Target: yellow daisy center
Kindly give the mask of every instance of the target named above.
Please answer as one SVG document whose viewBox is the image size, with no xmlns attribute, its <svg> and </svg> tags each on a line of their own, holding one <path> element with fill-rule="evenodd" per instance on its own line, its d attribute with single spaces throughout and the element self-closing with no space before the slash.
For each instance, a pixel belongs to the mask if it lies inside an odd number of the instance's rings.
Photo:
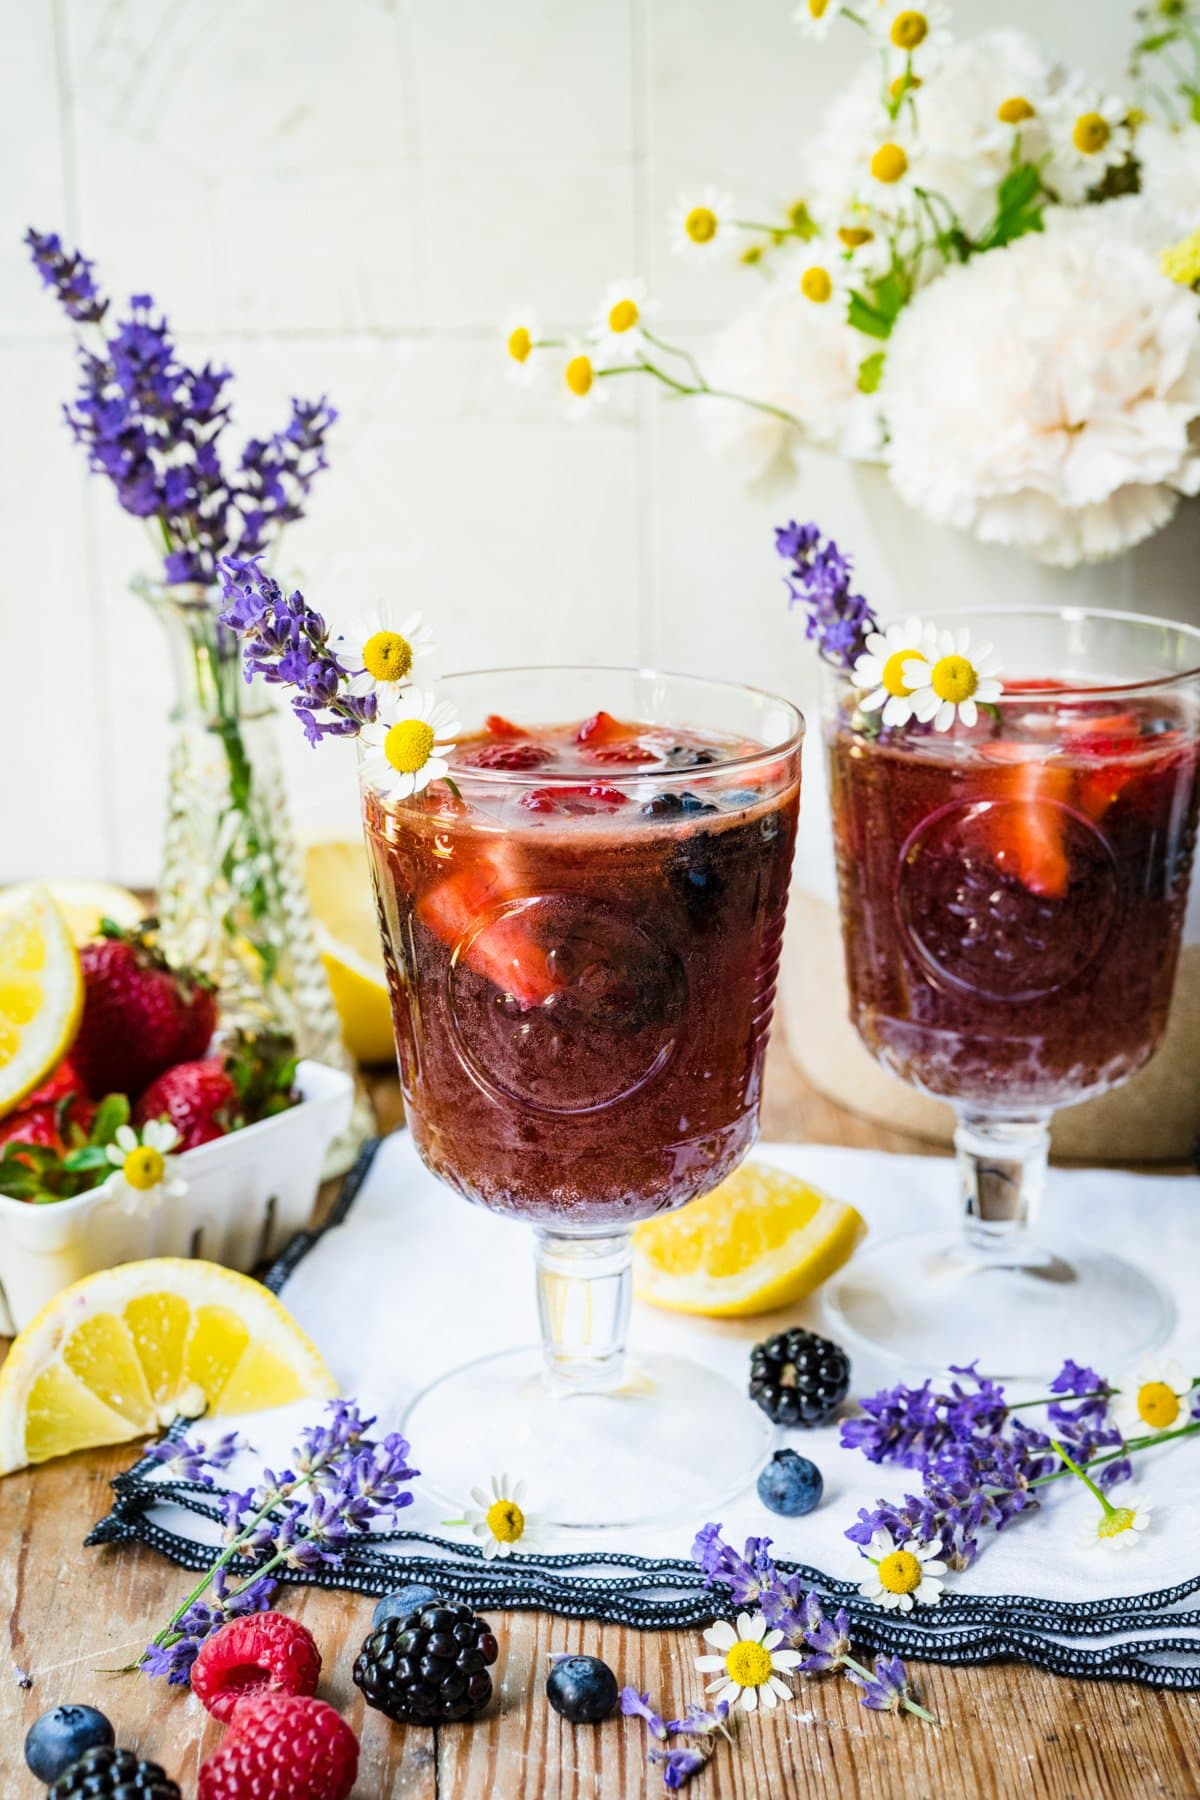
<svg viewBox="0 0 1200 1800">
<path fill-rule="evenodd" d="M 731 1680 L 743 1688 L 758 1687 L 767 1681 L 771 1673 L 771 1655 L 760 1642 L 740 1640 L 728 1650 L 725 1660 L 727 1671 Z"/>
<path fill-rule="evenodd" d="M 586 355 L 580 354 L 570 359 L 565 367 L 564 376 L 567 386 L 576 397 L 583 398 L 588 394 L 594 384 L 595 374 L 592 362 Z"/>
<path fill-rule="evenodd" d="M 913 690 L 904 682 L 904 668 L 907 662 L 917 657 L 920 653 L 911 647 L 892 653 L 885 662 L 881 677 L 881 683 L 892 697 L 908 697 Z"/>
<path fill-rule="evenodd" d="M 829 0 L 808 0 L 808 9 L 811 17 L 815 19 L 819 19 L 823 17 L 828 8 Z"/>
<path fill-rule="evenodd" d="M 889 142 L 880 146 L 872 156 L 870 166 L 871 172 L 875 179 L 885 184 L 892 184 L 899 181 L 908 169 L 908 158 L 903 148 L 895 143 Z"/>
<path fill-rule="evenodd" d="M 399 633 L 385 629 L 375 633 L 367 640 L 362 652 L 364 669 L 376 680 L 383 682 L 400 682 L 411 671 L 413 660 L 413 649 L 408 640 Z"/>
<path fill-rule="evenodd" d="M 800 278 L 800 291 L 807 299 L 818 304 L 823 304 L 829 301 L 833 292 L 833 282 L 827 270 L 819 265 L 815 265 L 806 269 Z"/>
<path fill-rule="evenodd" d="M 755 266 L 761 261 L 764 253 L 763 246 L 756 244 L 748 245 L 741 253 L 740 258 L 741 263 L 747 266 Z"/>
<path fill-rule="evenodd" d="M 515 1543 L 524 1535 L 525 1519 L 521 1508 L 511 1500 L 501 1499 L 494 1502 L 487 1511 L 486 1522 L 493 1538 L 502 1543 Z"/>
<path fill-rule="evenodd" d="M 697 206 L 689 211 L 684 222 L 684 229 L 687 236 L 694 244 L 707 244 L 716 237 L 718 229 L 718 219 L 712 209 L 706 206 Z"/>
<path fill-rule="evenodd" d="M 922 1578 L 922 1566 L 915 1554 L 907 1550 L 900 1549 L 889 1553 L 878 1563 L 878 1574 L 882 1586 L 887 1592 L 898 1595 L 912 1594 L 920 1585 Z"/>
<path fill-rule="evenodd" d="M 131 1151 L 126 1156 L 121 1170 L 128 1185 L 138 1191 L 146 1191 L 156 1186 L 162 1181 L 165 1171 L 165 1161 L 161 1152 L 152 1147 L 143 1145 Z"/>
<path fill-rule="evenodd" d="M 1097 1529 L 1097 1536 L 1102 1539 L 1111 1539 L 1134 1527 L 1135 1514 L 1132 1509 L 1122 1507 L 1106 1512 Z"/>
<path fill-rule="evenodd" d="M 1153 1429 L 1165 1429 L 1174 1424 L 1181 1410 L 1179 1398 L 1167 1382 L 1153 1381 L 1140 1385 L 1137 1397 L 1137 1411 L 1140 1418 Z"/>
<path fill-rule="evenodd" d="M 1076 119 L 1072 133 L 1074 145 L 1082 154 L 1091 155 L 1099 153 L 1107 144 L 1111 136 L 1111 127 L 1099 112 L 1091 111 L 1081 115 Z"/>
<path fill-rule="evenodd" d="M 924 14 L 917 10 L 907 10 L 899 13 L 893 21 L 890 34 L 893 45 L 902 50 L 911 52 L 921 44 L 928 34 L 929 28 L 928 21 Z"/>
<path fill-rule="evenodd" d="M 873 240 L 875 234 L 869 228 L 845 226 L 838 229 L 837 235 L 841 243 L 848 248 L 853 249 L 858 248 Z"/>
<path fill-rule="evenodd" d="M 386 760 L 400 774 L 414 774 L 422 768 L 429 759 L 434 748 L 435 736 L 433 729 L 427 722 L 419 719 L 405 719 L 394 724 L 387 732 L 383 746 Z"/>
<path fill-rule="evenodd" d="M 940 658 L 931 671 L 931 686 L 939 699 L 957 704 L 970 699 L 975 692 L 978 684 L 978 677 L 975 669 L 968 659 L 960 655 L 952 654 Z"/>
<path fill-rule="evenodd" d="M 614 304 L 608 313 L 608 326 L 613 333 L 623 333 L 629 331 L 638 324 L 640 315 L 637 303 L 630 299 L 621 299 Z"/>
<path fill-rule="evenodd" d="M 910 70 L 906 70 L 894 78 L 889 85 L 889 96 L 893 103 L 899 102 L 906 93 L 916 90 L 922 86 L 922 79 Z"/>
<path fill-rule="evenodd" d="M 1001 102 L 997 109 L 997 118 L 1000 122 L 1011 125 L 1017 125 L 1035 117 L 1035 108 L 1025 97 L 1017 95 L 1007 98 Z"/>
<path fill-rule="evenodd" d="M 1191 286 L 1200 280 L 1200 230 L 1192 233 L 1177 243 L 1164 249 L 1161 254 L 1160 265 L 1163 271 L 1171 280 L 1184 286 Z"/>
<path fill-rule="evenodd" d="M 523 364 L 528 360 L 534 346 L 531 334 L 526 326 L 518 326 L 510 334 L 507 341 L 507 352 L 514 361 Z"/>
</svg>

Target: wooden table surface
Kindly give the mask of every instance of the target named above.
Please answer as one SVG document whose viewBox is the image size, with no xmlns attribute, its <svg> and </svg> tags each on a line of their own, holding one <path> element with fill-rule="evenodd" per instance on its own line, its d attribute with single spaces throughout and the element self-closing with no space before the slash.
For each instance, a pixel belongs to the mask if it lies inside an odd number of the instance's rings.
<svg viewBox="0 0 1200 1800">
<path fill-rule="evenodd" d="M 1023 1795 L 1069 1800 L 1200 1796 L 1200 1696 L 1160 1695 L 1129 1684 L 1094 1684 L 1061 1679 L 1014 1665 L 958 1670 L 913 1665 L 922 1697 L 946 1727 L 935 1732 L 912 1720 L 865 1713 L 844 1677 L 798 1683 L 795 1701 L 744 1723 L 734 1753 L 723 1747 L 689 1790 L 699 1800 L 966 1800 Z M 8 1616 L 10 1666 L 0 1666 L 0 1797 L 31 1800 L 43 1791 L 24 1768 L 23 1731 L 42 1710 L 65 1699 L 96 1703 L 113 1719 L 120 1741 L 161 1762 L 193 1800 L 198 1765 L 222 1734 L 191 1695 L 139 1677 L 104 1674 L 140 1648 L 183 1591 L 184 1574 L 145 1549 L 82 1550 L 86 1530 L 109 1509 L 108 1479 L 131 1461 L 128 1448 L 76 1456 L 0 1483 L 0 1610 Z M 370 1623 L 371 1601 L 330 1591 L 290 1590 L 285 1604 L 310 1626 L 325 1656 L 321 1694 L 343 1710 L 362 1740 L 356 1800 L 624 1800 L 665 1793 L 659 1772 L 646 1765 L 642 1725 L 617 1717 L 600 1727 L 569 1727 L 552 1712 L 541 1695 L 549 1651 L 582 1650 L 604 1657 L 619 1675 L 670 1708 L 700 1694 L 691 1659 L 702 1648 L 696 1632 L 645 1634 L 539 1614 L 493 1615 L 501 1643 L 496 1702 L 475 1726 L 402 1730 L 365 1706 L 350 1679 L 350 1663 Z M 807 1089 L 778 1039 L 769 1060 L 764 1136 L 912 1150 L 926 1146 L 871 1126 Z M 385 1123 L 399 1111 L 394 1081 L 382 1080 L 375 1096 Z M 31 1690 L 18 1687 L 15 1665 L 33 1674 Z"/>
</svg>

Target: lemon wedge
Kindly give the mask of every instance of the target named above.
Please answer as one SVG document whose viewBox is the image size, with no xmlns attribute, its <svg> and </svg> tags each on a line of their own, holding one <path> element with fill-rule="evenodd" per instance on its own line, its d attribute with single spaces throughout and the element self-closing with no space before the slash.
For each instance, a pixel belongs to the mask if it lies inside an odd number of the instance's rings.
<svg viewBox="0 0 1200 1800">
<path fill-rule="evenodd" d="M 102 920 L 107 917 L 123 927 L 134 927 L 145 917 L 146 908 L 129 889 L 105 882 L 61 878 L 40 884 L 49 893 L 63 915 L 76 945 L 86 944 L 96 937 Z M 0 915 L 25 902 L 34 890 L 34 884 L 19 884 L 0 890 Z"/>
<path fill-rule="evenodd" d="M 708 1194 L 675 1211 L 637 1224 L 634 1234 L 634 1292 L 640 1298 L 672 1310 L 714 1316 L 736 1317 L 770 1311 L 793 1303 L 810 1293 L 846 1262 L 867 1230 L 856 1209 L 824 1194 L 788 1172 L 750 1160 Z"/>
<path fill-rule="evenodd" d="M 395 1051 L 387 984 L 366 849 L 362 840 L 328 841 L 311 844 L 305 853 L 305 878 L 317 927 L 317 937 L 346 1044 L 354 1058 L 363 1063 L 392 1063 Z"/>
<path fill-rule="evenodd" d="M 77 1030 L 84 997 L 79 959 L 66 921 L 45 887 L 33 887 L 16 905 L 0 914 L 0 1116 L 10 1110 L 35 1087 L 65 1054 Z"/>
<path fill-rule="evenodd" d="M 159 1430 L 180 1413 L 246 1413 L 283 1405 L 309 1396 L 330 1397 L 338 1392 L 334 1378 L 316 1348 L 277 1299 L 253 1279 L 207 1261 L 163 1258 L 125 1264 L 88 1276 L 57 1295 L 16 1337 L 0 1373 L 0 1475 L 80 1449 L 124 1442 Z"/>
</svg>

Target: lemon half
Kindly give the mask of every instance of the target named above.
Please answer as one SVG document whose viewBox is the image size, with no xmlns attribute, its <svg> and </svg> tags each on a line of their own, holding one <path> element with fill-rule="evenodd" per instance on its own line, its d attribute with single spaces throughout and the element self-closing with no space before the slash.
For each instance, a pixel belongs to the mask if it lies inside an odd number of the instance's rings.
<svg viewBox="0 0 1200 1800">
<path fill-rule="evenodd" d="M 18 1335 L 0 1372 L 0 1474 L 79 1449 L 124 1442 L 159 1430 L 180 1413 L 249 1413 L 313 1396 L 333 1397 L 337 1384 L 319 1352 L 280 1302 L 261 1283 L 208 1261 L 160 1258 L 120 1265 L 87 1277 L 57 1295 Z"/>
<path fill-rule="evenodd" d="M 366 849 L 362 839 L 313 843 L 305 852 L 305 873 L 310 901 L 317 924 L 317 937 L 346 1045 L 358 1062 L 393 1063 L 395 1050 L 387 984 Z"/>
<path fill-rule="evenodd" d="M 810 1293 L 848 1260 L 867 1229 L 856 1209 L 825 1194 L 788 1172 L 751 1160 L 706 1195 L 673 1212 L 637 1224 L 634 1235 L 634 1289 L 636 1296 L 668 1309 L 691 1313 L 732 1317 L 770 1311 L 791 1304 Z"/>
<path fill-rule="evenodd" d="M 105 882 L 65 878 L 45 881 L 42 885 L 49 893 L 63 914 L 76 946 L 85 944 L 97 937 L 102 919 L 107 918 L 126 928 L 133 928 L 145 917 L 146 908 L 129 889 Z M 27 882 L 0 890 L 0 915 L 27 900 L 35 885 Z"/>
<path fill-rule="evenodd" d="M 45 887 L 32 887 L 17 904 L 0 913 L 0 1116 L 10 1110 L 34 1088 L 65 1054 L 77 1030 L 83 1002 L 83 986 L 79 959 L 66 921 Z"/>
</svg>

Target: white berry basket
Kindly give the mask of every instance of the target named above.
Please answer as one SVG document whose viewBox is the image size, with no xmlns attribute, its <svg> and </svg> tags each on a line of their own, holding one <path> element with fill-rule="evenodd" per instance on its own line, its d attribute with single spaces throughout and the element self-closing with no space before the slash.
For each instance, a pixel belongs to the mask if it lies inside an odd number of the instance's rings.
<svg viewBox="0 0 1200 1800">
<path fill-rule="evenodd" d="M 112 1181 L 70 1200 L 37 1205 L 0 1194 L 0 1336 L 22 1329 L 55 1294 L 84 1276 L 123 1262 L 161 1256 L 204 1258 L 245 1272 L 278 1253 L 287 1241 L 310 1222 L 324 1158 L 333 1137 L 349 1123 L 354 1084 L 346 1073 L 313 1061 L 301 1061 L 295 1081 L 301 1100 L 292 1108 L 180 1155 L 177 1162 L 188 1187 L 178 1198 L 165 1198 L 147 1218 L 123 1211 Z"/>
</svg>

